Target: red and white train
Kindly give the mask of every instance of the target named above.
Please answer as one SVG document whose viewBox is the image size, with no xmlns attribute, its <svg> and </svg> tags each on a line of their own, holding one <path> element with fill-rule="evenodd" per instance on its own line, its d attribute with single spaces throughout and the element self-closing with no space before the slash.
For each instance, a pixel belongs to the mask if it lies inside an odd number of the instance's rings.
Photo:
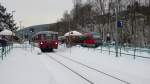
<svg viewBox="0 0 150 84">
<path fill-rule="evenodd" d="M 37 33 L 32 37 L 32 41 L 36 43 L 38 43 L 38 47 L 40 48 L 42 52 L 51 51 L 53 51 L 53 49 L 57 49 L 58 47 L 58 32 L 50 31 L 42 31 Z"/>
</svg>

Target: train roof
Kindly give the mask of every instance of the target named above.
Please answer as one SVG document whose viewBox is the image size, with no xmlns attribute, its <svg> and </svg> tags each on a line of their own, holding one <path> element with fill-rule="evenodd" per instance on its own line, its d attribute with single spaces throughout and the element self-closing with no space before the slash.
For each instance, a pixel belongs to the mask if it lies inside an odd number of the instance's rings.
<svg viewBox="0 0 150 84">
<path fill-rule="evenodd" d="M 37 33 L 36 34 L 36 35 L 41 34 L 51 33 L 52 34 L 58 34 L 58 32 L 50 31 L 41 31 Z"/>
<path fill-rule="evenodd" d="M 32 36 L 32 38 L 40 34 L 48 34 L 49 33 L 54 34 L 58 34 L 58 32 L 50 31 L 41 31 L 39 32 L 38 32 Z"/>
</svg>

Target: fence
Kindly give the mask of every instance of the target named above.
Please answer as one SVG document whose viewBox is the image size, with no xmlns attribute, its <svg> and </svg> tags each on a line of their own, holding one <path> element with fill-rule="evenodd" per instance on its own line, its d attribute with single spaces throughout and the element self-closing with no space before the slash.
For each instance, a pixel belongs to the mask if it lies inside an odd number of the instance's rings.
<svg viewBox="0 0 150 84">
<path fill-rule="evenodd" d="M 104 51 L 109 53 L 109 55 L 112 53 L 116 54 L 116 58 L 117 57 L 124 55 L 131 56 L 135 59 L 138 57 L 139 58 L 150 59 L 150 46 L 146 47 L 141 47 L 129 45 L 123 45 L 119 44 L 116 49 L 116 45 L 114 44 L 113 44 L 106 43 L 101 45 L 97 48 L 93 48 L 94 50 L 98 50 L 102 52 Z M 80 43 L 79 45 L 81 45 Z M 90 48 L 89 46 L 88 48 Z"/>
<path fill-rule="evenodd" d="M 118 45 L 118 49 L 116 51 L 116 46 L 115 45 L 105 44 L 106 45 L 102 45 L 98 48 L 95 49 L 97 50 L 101 50 L 101 52 L 104 51 L 106 51 L 110 53 L 108 54 L 112 53 L 116 53 L 116 57 L 124 55 L 132 56 L 134 59 L 137 57 L 148 59 L 150 59 L 150 47 L 145 48 L 135 47 L 131 46 L 133 47 L 129 46 L 121 45 Z"/>
<path fill-rule="evenodd" d="M 0 55 L 1 54 L 0 56 L 3 61 L 4 57 L 6 57 L 6 56 L 11 50 L 13 48 L 13 44 L 8 44 L 8 45 L 4 47 L 0 47 L 0 53 L 1 51 Z"/>
</svg>

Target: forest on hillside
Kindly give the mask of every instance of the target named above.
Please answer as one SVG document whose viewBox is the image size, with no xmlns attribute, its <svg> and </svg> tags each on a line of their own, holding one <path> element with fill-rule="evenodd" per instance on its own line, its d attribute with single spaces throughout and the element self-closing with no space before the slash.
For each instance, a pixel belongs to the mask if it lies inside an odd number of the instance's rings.
<svg viewBox="0 0 150 84">
<path fill-rule="evenodd" d="M 150 0 L 88 0 L 85 2 L 84 2 L 81 0 L 74 0 L 74 6 L 72 10 L 70 11 L 65 11 L 63 16 L 60 20 L 53 24 L 51 24 L 51 26 L 50 30 L 58 31 L 60 34 L 61 35 L 62 35 L 67 32 L 72 30 L 76 30 L 83 33 L 90 32 L 96 32 L 100 33 L 101 37 L 104 40 L 102 41 L 106 41 L 106 37 L 108 33 L 109 35 L 110 33 L 111 41 L 115 41 L 117 37 L 119 43 L 124 43 L 133 44 L 139 46 L 146 46 L 150 45 Z M 123 27 L 121 28 L 117 28 L 116 25 L 117 21 L 122 21 L 123 23 Z"/>
</svg>

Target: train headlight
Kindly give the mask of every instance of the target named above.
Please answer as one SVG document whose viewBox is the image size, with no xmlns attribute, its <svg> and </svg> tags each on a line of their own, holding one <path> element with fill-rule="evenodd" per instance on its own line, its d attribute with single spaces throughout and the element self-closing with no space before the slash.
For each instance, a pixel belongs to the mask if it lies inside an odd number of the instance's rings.
<svg viewBox="0 0 150 84">
<path fill-rule="evenodd" d="M 40 42 L 41 46 L 43 43 L 44 42 Z"/>
<path fill-rule="evenodd" d="M 56 45 L 59 43 L 55 42 Z"/>
</svg>

